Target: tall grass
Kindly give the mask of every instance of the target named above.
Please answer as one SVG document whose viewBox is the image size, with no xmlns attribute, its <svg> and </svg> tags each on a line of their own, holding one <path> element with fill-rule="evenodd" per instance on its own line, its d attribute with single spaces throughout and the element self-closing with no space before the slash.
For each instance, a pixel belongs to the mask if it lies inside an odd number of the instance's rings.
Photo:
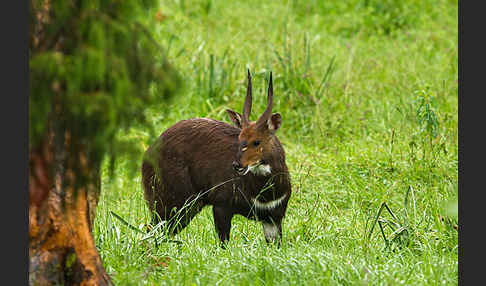
<svg viewBox="0 0 486 286">
<path fill-rule="evenodd" d="M 132 230 L 110 213 L 114 212 L 142 231 L 150 220 L 150 215 L 144 202 L 139 173 L 134 177 L 126 170 L 129 162 L 141 158 L 127 158 L 119 161 L 114 171 L 114 180 L 108 180 L 108 170 L 104 170 L 103 189 L 95 223 L 95 238 L 105 266 L 117 285 L 353 285 L 361 284 L 457 285 L 457 216 L 448 209 L 457 199 L 457 100 L 457 1 L 213 1 L 209 0 L 193 1 L 162 1 L 160 10 L 166 17 L 154 32 L 173 64 L 185 78 L 183 90 L 165 110 L 146 109 L 154 126 L 161 132 L 179 120 L 194 117 L 210 117 L 228 122 L 224 109 L 241 110 L 246 86 L 246 69 L 250 68 L 254 76 L 252 121 L 264 111 L 269 70 L 274 74 L 274 111 L 282 113 L 283 123 L 278 135 L 284 146 L 291 175 L 293 192 L 283 226 L 283 243 L 280 249 L 266 245 L 260 224 L 238 217 L 234 217 L 230 242 L 226 250 L 219 249 L 210 208 L 206 208 L 174 239 L 182 243 L 169 242 L 157 243 Z M 376 227 L 370 236 L 370 230 L 383 203 L 396 215 L 396 220 L 385 210 L 379 217 L 393 226 L 393 221 L 408 231 L 407 242 L 390 248 Z M 142 126 L 120 136 L 139 137 L 141 151 L 154 141 Z M 387 228 L 385 238 L 391 237 L 392 230 Z"/>
</svg>

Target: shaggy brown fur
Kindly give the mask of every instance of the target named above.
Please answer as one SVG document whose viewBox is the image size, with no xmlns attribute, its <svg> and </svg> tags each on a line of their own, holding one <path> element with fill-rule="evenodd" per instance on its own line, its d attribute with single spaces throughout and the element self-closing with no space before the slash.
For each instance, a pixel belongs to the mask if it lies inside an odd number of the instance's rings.
<svg viewBox="0 0 486 286">
<path fill-rule="evenodd" d="M 285 154 L 281 144 L 274 133 L 280 126 L 280 115 L 267 112 L 268 119 L 262 119 L 263 125 L 253 122 L 241 122 L 241 115 L 229 109 L 230 118 L 237 127 L 213 119 L 199 118 L 180 121 L 165 131 L 151 147 L 146 151 L 142 165 L 142 179 L 145 198 L 151 211 L 154 212 L 154 223 L 159 223 L 159 217 L 174 234 L 183 229 L 204 206 L 212 205 L 216 230 L 222 243 L 229 239 L 232 216 L 237 214 L 260 221 L 266 226 L 276 227 L 280 244 L 281 236 L 281 225 L 291 193 L 290 177 L 285 161 Z M 251 164 L 269 165 L 270 173 L 247 172 Z M 276 238 L 266 229 L 265 234 L 267 242 L 272 241 Z M 246 102 L 251 101 L 251 91 L 247 96 Z M 270 80 L 269 98 L 273 93 Z M 249 88 L 251 88 L 251 80 L 249 76 Z M 245 161 L 241 158 L 252 158 Z"/>
</svg>

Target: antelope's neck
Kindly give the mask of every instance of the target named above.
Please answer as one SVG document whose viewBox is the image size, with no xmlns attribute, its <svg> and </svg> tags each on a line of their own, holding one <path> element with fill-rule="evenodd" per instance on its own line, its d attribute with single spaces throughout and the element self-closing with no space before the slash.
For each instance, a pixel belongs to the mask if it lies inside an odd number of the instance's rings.
<svg viewBox="0 0 486 286">
<path fill-rule="evenodd" d="M 261 198 L 256 197 L 252 199 L 253 204 L 256 209 L 261 210 L 271 210 L 281 205 L 287 197 L 288 193 L 283 193 L 280 197 L 273 199 L 262 201 Z"/>
<path fill-rule="evenodd" d="M 258 193 L 254 195 L 259 201 L 265 202 L 277 199 L 285 195 L 285 190 L 284 186 L 287 179 L 287 170 L 278 164 L 266 163 L 268 164 L 262 164 L 258 169 L 254 170 L 253 174 L 257 181 L 257 187 Z"/>
</svg>

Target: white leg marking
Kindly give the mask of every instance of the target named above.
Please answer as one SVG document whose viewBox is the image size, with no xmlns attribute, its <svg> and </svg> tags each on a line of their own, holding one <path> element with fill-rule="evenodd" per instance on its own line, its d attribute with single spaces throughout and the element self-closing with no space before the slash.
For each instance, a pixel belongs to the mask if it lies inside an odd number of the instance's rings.
<svg viewBox="0 0 486 286">
<path fill-rule="evenodd" d="M 264 222 L 261 224 L 263 225 L 264 235 L 266 239 L 273 242 L 279 235 L 278 231 L 278 227 L 272 223 L 268 223 Z"/>
</svg>

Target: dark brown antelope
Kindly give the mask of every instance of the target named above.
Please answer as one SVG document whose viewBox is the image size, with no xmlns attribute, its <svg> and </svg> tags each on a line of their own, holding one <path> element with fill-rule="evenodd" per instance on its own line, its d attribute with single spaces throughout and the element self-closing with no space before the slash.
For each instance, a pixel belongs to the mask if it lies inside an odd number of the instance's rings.
<svg viewBox="0 0 486 286">
<path fill-rule="evenodd" d="M 281 117 L 279 113 L 272 113 L 273 97 L 272 72 L 270 76 L 268 91 L 268 101 L 266 109 L 256 122 L 251 122 L 249 118 L 252 104 L 252 86 L 250 73 L 248 70 L 248 86 L 242 115 L 230 109 L 226 110 L 234 126 L 216 120 L 205 118 L 198 118 L 180 121 L 162 133 L 156 142 L 146 151 L 142 165 L 142 180 L 145 198 L 154 218 L 153 223 L 160 223 L 164 221 L 171 234 L 175 234 L 188 225 L 192 218 L 206 205 L 212 205 L 215 227 L 222 245 L 229 240 L 232 217 L 237 214 L 262 222 L 264 234 L 267 243 L 277 241 L 280 246 L 282 231 L 281 225 L 291 193 L 291 185 L 283 148 L 275 134 L 281 125 Z"/>
</svg>

